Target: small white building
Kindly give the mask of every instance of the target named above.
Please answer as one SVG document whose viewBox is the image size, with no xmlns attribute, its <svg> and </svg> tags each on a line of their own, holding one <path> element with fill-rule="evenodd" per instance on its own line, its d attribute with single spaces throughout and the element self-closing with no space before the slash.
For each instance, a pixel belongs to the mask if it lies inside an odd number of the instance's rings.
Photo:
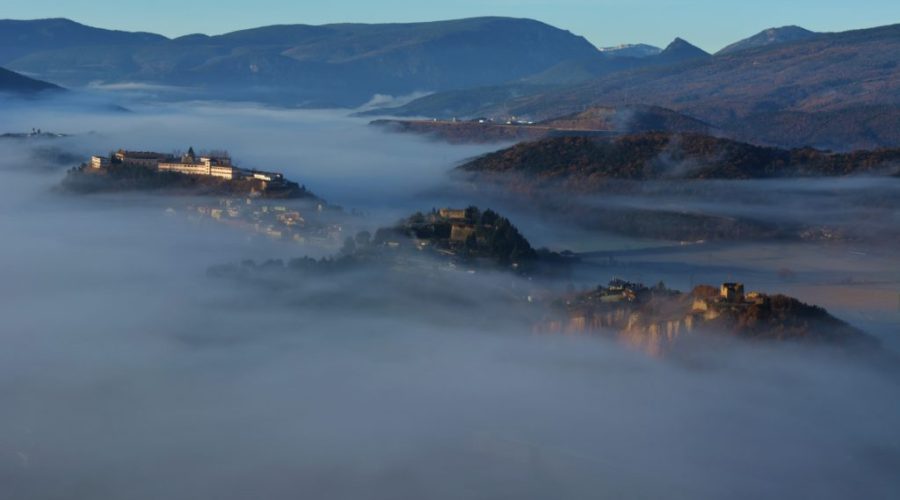
<svg viewBox="0 0 900 500">
<path fill-rule="evenodd" d="M 110 162 L 109 158 L 101 156 L 92 156 L 90 164 L 92 168 L 97 169 L 103 168 L 109 166 Z"/>
<path fill-rule="evenodd" d="M 268 182 L 279 181 L 283 180 L 282 174 L 278 173 L 258 171 L 252 171 L 252 175 L 253 179 L 260 180 Z"/>
</svg>

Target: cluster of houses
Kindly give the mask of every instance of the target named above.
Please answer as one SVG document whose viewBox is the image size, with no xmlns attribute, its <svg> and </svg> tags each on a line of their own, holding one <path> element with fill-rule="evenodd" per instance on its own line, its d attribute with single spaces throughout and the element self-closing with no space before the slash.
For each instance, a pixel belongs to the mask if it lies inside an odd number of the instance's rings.
<svg viewBox="0 0 900 500">
<path fill-rule="evenodd" d="M 766 296 L 758 292 L 745 293 L 744 285 L 740 283 L 723 283 L 720 287 L 717 295 L 699 296 L 694 299 L 691 310 L 695 314 L 706 315 L 708 319 L 715 319 L 724 309 L 745 307 L 755 304 L 763 304 L 766 300 Z M 633 302 L 642 302 L 651 296 L 661 293 L 671 294 L 670 290 L 665 289 L 662 284 L 654 288 L 650 288 L 640 283 L 636 283 L 616 278 L 609 282 L 606 287 L 599 287 L 592 295 L 593 299 L 602 303 Z"/>
<path fill-rule="evenodd" d="M 92 156 L 90 166 L 95 169 L 102 169 L 114 164 L 146 168 L 162 172 L 173 172 L 189 175 L 207 176 L 230 180 L 237 180 L 250 179 L 271 183 L 284 182 L 283 175 L 279 173 L 245 169 L 234 166 L 228 156 L 224 154 L 211 154 L 200 156 L 196 156 L 192 147 L 187 152 L 179 157 L 163 153 L 119 150 L 107 157 L 101 156 Z"/>
<path fill-rule="evenodd" d="M 290 240 L 300 243 L 310 240 L 333 244 L 339 242 L 342 234 L 342 227 L 338 224 L 327 223 L 316 217 L 325 210 L 322 204 L 318 204 L 309 221 L 300 211 L 281 205 L 269 205 L 250 198 L 242 199 L 220 199 L 216 203 L 187 206 L 187 212 L 205 218 L 207 217 L 234 227 L 262 234 L 277 240 Z M 169 212 L 175 213 L 175 209 L 170 207 Z"/>
<path fill-rule="evenodd" d="M 50 139 L 66 137 L 66 134 L 56 133 L 44 131 L 40 129 L 32 128 L 30 132 L 20 133 L 6 133 L 0 134 L 0 138 L 5 139 Z"/>
<path fill-rule="evenodd" d="M 744 284 L 739 283 L 723 283 L 720 288 L 718 297 L 705 298 L 701 297 L 694 298 L 692 309 L 693 314 L 703 315 L 705 320 L 712 320 L 720 316 L 724 310 L 731 309 L 737 309 L 755 304 L 760 305 L 766 302 L 767 296 L 758 292 L 752 292 L 745 294 Z"/>
<path fill-rule="evenodd" d="M 608 287 L 599 287 L 598 290 L 600 301 L 605 303 L 626 301 L 633 302 L 637 300 L 639 296 L 645 292 L 649 291 L 649 288 L 640 283 L 629 282 L 618 278 L 616 278 L 609 282 Z"/>
<path fill-rule="evenodd" d="M 512 125 L 527 126 L 536 124 L 533 120 L 520 118 L 518 117 L 512 116 L 504 120 L 499 121 L 493 118 L 483 117 L 479 117 L 468 120 L 467 123 L 490 124 L 496 124 L 498 123 L 508 125 Z M 464 123 L 455 117 L 447 121 L 450 123 Z M 435 123 L 441 121 L 436 117 L 431 120 Z"/>
<path fill-rule="evenodd" d="M 609 331 L 617 335 L 619 339 L 654 356 L 661 354 L 664 347 L 670 344 L 683 333 L 691 332 L 709 322 L 722 318 L 732 319 L 740 316 L 739 312 L 756 304 L 764 304 L 769 300 L 767 296 L 754 292 L 745 295 L 743 285 L 739 283 L 724 283 L 718 289 L 704 286 L 694 290 L 692 301 L 682 302 L 684 296 L 676 291 L 668 289 L 661 283 L 654 288 L 615 278 L 606 288 L 602 286 L 591 292 L 566 298 L 567 317 L 551 319 L 539 325 L 535 330 L 541 333 L 583 333 Z"/>
</svg>

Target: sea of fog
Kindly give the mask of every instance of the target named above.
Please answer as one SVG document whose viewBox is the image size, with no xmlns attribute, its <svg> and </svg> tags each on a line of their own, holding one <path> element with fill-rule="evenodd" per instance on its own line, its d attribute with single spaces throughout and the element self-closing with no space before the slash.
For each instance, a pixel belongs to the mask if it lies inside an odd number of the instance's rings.
<svg viewBox="0 0 900 500">
<path fill-rule="evenodd" d="M 491 498 L 744 498 L 891 499 L 900 493 L 900 377 L 895 366 L 807 346 L 718 345 L 675 359 L 655 359 L 600 338 L 534 336 L 519 311 L 492 297 L 491 290 L 517 278 L 496 274 L 447 277 L 439 299 L 410 292 L 421 287 L 374 282 L 364 275 L 298 282 L 285 294 L 206 276 L 208 266 L 248 259 L 287 258 L 321 250 L 253 238 L 228 227 L 165 214 L 170 200 L 140 195 L 74 197 L 54 191 L 66 166 L 33 168 L 30 150 L 45 143 L 4 141 L 0 149 L 0 499 Z M 132 113 L 86 112 L 81 107 L 9 105 L 0 116 L 0 132 L 40 129 L 77 135 L 49 143 L 82 155 L 114 149 L 228 149 L 241 165 L 283 171 L 330 201 L 368 213 L 359 226 L 373 226 L 433 205 L 424 193 L 440 191 L 450 167 L 486 148 L 449 146 L 409 137 L 386 135 L 341 112 L 281 110 L 244 105 L 195 104 L 131 105 Z M 742 270 L 778 269 L 779 248 L 746 246 L 696 253 L 636 257 L 631 268 L 586 267 L 581 282 L 597 282 L 615 273 L 640 273 L 650 282 L 657 271 L 671 281 L 739 276 Z M 815 289 L 818 270 L 841 261 L 839 255 L 791 246 L 795 290 Z M 526 217 L 522 231 L 549 246 L 559 234 L 571 243 L 595 237 Z M 352 307 L 354 297 L 369 294 L 403 305 L 386 311 Z M 885 304 L 873 319 L 884 339 L 897 315 Z M 897 260 L 883 256 L 863 261 L 872 275 Z M 311 299 L 327 291 L 328 304 Z"/>
</svg>

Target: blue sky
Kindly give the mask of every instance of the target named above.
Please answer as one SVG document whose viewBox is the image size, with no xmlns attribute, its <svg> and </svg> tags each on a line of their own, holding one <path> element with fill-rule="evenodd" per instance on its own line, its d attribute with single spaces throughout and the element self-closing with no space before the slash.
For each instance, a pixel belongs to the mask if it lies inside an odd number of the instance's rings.
<svg viewBox="0 0 900 500">
<path fill-rule="evenodd" d="M 106 28 L 149 31 L 174 36 L 198 32 L 214 34 L 263 25 L 295 23 L 318 24 L 333 22 L 400 22 L 433 20 L 490 15 L 534 18 L 584 36 L 598 46 L 640 42 L 664 45 L 678 35 L 710 51 L 771 26 L 795 24 L 819 31 L 838 31 L 900 22 L 900 0 L 839 1 L 833 0 L 441 0 L 128 0 L 0 0 L 0 18 L 28 19 L 47 17 L 67 17 L 83 23 Z"/>
</svg>

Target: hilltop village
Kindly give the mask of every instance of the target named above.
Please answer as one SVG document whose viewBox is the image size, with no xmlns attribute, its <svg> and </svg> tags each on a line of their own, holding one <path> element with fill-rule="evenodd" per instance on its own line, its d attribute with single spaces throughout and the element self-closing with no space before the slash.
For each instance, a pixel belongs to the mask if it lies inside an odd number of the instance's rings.
<svg viewBox="0 0 900 500">
<path fill-rule="evenodd" d="M 187 153 L 179 155 L 151 152 L 119 150 L 107 156 L 92 156 L 89 162 L 69 171 L 62 187 L 75 192 L 95 192 L 129 190 L 147 190 L 206 195 L 245 195 L 253 197 L 284 198 L 315 198 L 305 187 L 285 179 L 282 173 L 241 168 L 233 164 L 227 153 L 212 153 L 197 155 L 191 147 Z"/>
<path fill-rule="evenodd" d="M 258 264 L 250 261 L 210 268 L 210 274 L 217 277 L 252 281 L 258 284 L 269 283 L 279 291 L 312 276 L 356 276 L 360 271 L 375 273 L 380 282 L 408 285 L 409 277 L 425 293 L 436 293 L 427 283 L 440 284 L 455 270 L 473 274 L 479 271 L 506 272 L 529 279 L 505 281 L 495 292 L 515 304 L 524 305 L 535 332 L 541 334 L 577 334 L 609 336 L 654 356 L 664 355 L 682 343 L 706 334 L 761 341 L 802 341 L 852 347 L 870 347 L 878 345 L 873 338 L 832 316 L 825 310 L 790 297 L 751 291 L 747 294 L 742 283 L 725 283 L 718 287 L 701 285 L 686 293 L 668 288 L 662 283 L 653 286 L 617 279 L 587 292 L 561 293 L 553 284 L 558 277 L 567 278 L 577 271 L 578 260 L 574 254 L 535 250 L 509 220 L 492 211 L 471 207 L 464 209 L 446 208 L 412 215 L 393 226 L 379 229 L 374 234 L 364 231 L 346 239 L 342 250 L 333 257 L 318 260 L 303 257 L 287 261 L 273 260 Z"/>
<path fill-rule="evenodd" d="M 304 207 L 293 206 L 267 201 L 262 198 L 224 198 L 208 203 L 187 205 L 183 210 L 191 220 L 210 220 L 251 233 L 262 235 L 275 240 L 299 243 L 313 243 L 330 247 L 340 247 L 343 228 L 337 216 L 341 211 L 318 202 Z M 178 210 L 170 207 L 166 211 L 174 215 Z"/>
<path fill-rule="evenodd" d="M 869 346 L 876 344 L 871 337 L 830 315 L 825 310 L 782 295 L 767 295 L 760 292 L 745 293 L 744 285 L 739 283 L 724 283 L 718 288 L 706 285 L 697 286 L 689 293 L 668 289 L 661 283 L 653 287 L 617 279 L 590 292 L 570 295 L 551 302 L 553 313 L 535 328 L 539 333 L 598 334 L 611 334 L 626 344 L 660 356 L 694 333 L 723 334 L 754 340 L 793 340 Z"/>
<path fill-rule="evenodd" d="M 353 236 L 345 238 L 343 246 L 334 257 L 317 260 L 304 257 L 285 262 L 279 261 L 266 262 L 263 267 L 251 262 L 234 265 L 217 266 L 211 269 L 213 274 L 223 277 L 244 278 L 264 270 L 275 278 L 282 271 L 294 271 L 306 273 L 331 273 L 372 267 L 428 277 L 432 271 L 449 271 L 458 270 L 473 273 L 480 271 L 506 271 L 526 277 L 545 277 L 565 275 L 577 260 L 571 252 L 557 253 L 544 249 L 534 249 L 509 220 L 490 209 L 482 211 L 475 206 L 464 209 L 443 208 L 426 213 L 418 212 L 392 226 L 379 228 L 373 233 L 362 231 Z"/>
<path fill-rule="evenodd" d="M 563 255 L 544 249 L 534 249 L 529 242 L 509 220 L 491 209 L 483 210 L 473 206 L 464 209 L 443 208 L 426 213 L 419 212 L 401 221 L 392 227 L 379 229 L 370 240 L 366 235 L 346 242 L 344 254 L 354 257 L 364 257 L 372 254 L 381 256 L 384 248 L 399 250 L 414 250 L 434 255 L 448 262 L 450 266 L 463 268 L 473 271 L 480 268 L 489 269 L 508 269 L 520 274 L 542 274 L 552 271 L 564 271 L 567 264 L 572 260 L 570 254 Z"/>
<path fill-rule="evenodd" d="M 57 139 L 67 137 L 69 136 L 67 134 L 44 131 L 44 130 L 36 128 L 32 128 L 30 132 L 11 132 L 0 134 L 0 139 Z"/>
</svg>

